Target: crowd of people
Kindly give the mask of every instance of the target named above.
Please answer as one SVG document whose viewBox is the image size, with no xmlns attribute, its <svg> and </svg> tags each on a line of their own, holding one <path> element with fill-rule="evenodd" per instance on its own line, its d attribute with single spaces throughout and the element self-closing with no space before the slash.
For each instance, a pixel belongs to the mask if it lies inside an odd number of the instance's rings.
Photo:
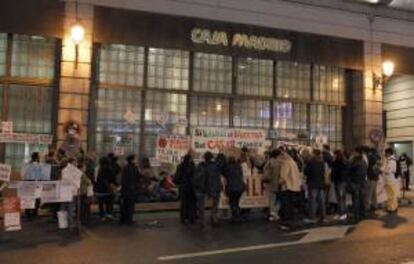
<svg viewBox="0 0 414 264">
<path fill-rule="evenodd" d="M 387 148 L 382 157 L 375 148 L 358 147 L 351 154 L 338 150 L 331 152 L 329 146 L 324 146 L 322 150 L 284 145 L 260 155 L 256 152 L 245 148 L 239 150 L 223 151 L 215 155 L 210 152 L 204 153 L 202 160 L 196 163 L 194 154 L 190 151 L 176 168 L 175 173 L 164 173 L 162 181 L 156 176 L 148 158 L 143 158 L 138 162 L 135 155 L 128 155 L 122 167 L 117 157 L 113 153 L 100 158 L 97 165 L 94 155 L 86 155 L 82 152 L 78 158 L 66 158 L 64 151 L 50 152 L 44 161 L 52 165 L 52 180 L 59 180 L 62 169 L 71 162 L 84 172 L 79 195 L 80 207 L 80 219 L 83 224 L 88 224 L 92 200 L 91 193 L 97 200 L 99 207 L 99 216 L 102 221 L 114 219 L 113 212 L 115 197 L 119 196 L 120 213 L 119 222 L 123 225 L 130 225 L 134 223 L 133 218 L 135 203 L 142 197 L 162 188 L 164 194 L 178 192 L 175 197 L 180 200 L 180 222 L 185 225 L 193 225 L 202 228 L 206 225 L 206 205 L 210 207 L 210 222 L 213 226 L 219 223 L 219 205 L 223 191 L 228 199 L 232 223 L 238 223 L 247 219 L 249 210 L 240 207 L 240 200 L 247 188 L 246 181 L 252 174 L 257 172 L 262 175 L 262 183 L 266 190 L 269 198 L 268 221 L 278 221 L 281 229 L 289 229 L 298 224 L 313 224 L 335 220 L 357 222 L 376 211 L 379 207 L 377 199 L 377 185 L 380 178 L 384 183 L 387 196 L 386 209 L 391 215 L 398 211 L 398 201 L 402 179 L 404 188 L 409 189 L 411 159 L 405 153 L 397 159 L 392 148 Z M 76 203 L 66 203 L 51 208 L 56 212 L 63 209 L 72 210 Z M 33 153 L 31 162 L 39 162 L 40 158 L 38 153 Z M 37 209 L 26 212 L 29 217 L 33 216 Z M 326 217 L 331 213 L 334 217 Z"/>
</svg>

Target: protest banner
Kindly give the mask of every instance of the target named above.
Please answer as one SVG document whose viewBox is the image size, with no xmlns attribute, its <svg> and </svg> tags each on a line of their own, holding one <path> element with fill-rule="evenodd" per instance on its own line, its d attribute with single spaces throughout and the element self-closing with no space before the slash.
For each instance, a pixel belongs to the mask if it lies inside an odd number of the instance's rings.
<svg viewBox="0 0 414 264">
<path fill-rule="evenodd" d="M 262 183 L 262 175 L 257 172 L 255 169 L 254 172 L 251 176 L 246 179 L 246 189 L 242 196 L 240 200 L 240 208 L 264 208 L 269 207 L 269 197 L 267 191 Z M 221 195 L 219 207 L 221 209 L 229 209 L 229 201 L 228 197 L 225 192 L 222 192 Z M 225 187 L 222 189 L 225 190 Z"/>
<path fill-rule="evenodd" d="M 190 148 L 190 139 L 188 136 L 176 135 L 158 135 L 157 139 L 156 154 L 156 158 L 162 163 L 167 163 L 177 165 L 181 162 L 181 158 L 189 152 Z"/>
<path fill-rule="evenodd" d="M 31 197 L 20 197 L 21 210 L 22 209 L 35 209 L 36 199 Z"/>
<path fill-rule="evenodd" d="M 43 204 L 48 203 L 69 202 L 73 200 L 74 193 L 75 195 L 76 193 L 76 187 L 71 183 L 64 182 L 60 181 L 48 181 L 46 182 L 42 182 L 42 186 L 41 201 Z"/>
<path fill-rule="evenodd" d="M 51 177 L 51 166 L 50 164 L 46 164 L 40 163 L 34 162 L 36 163 L 31 163 L 24 165 L 21 171 L 21 178 L 22 180 L 31 181 L 50 181 Z"/>
<path fill-rule="evenodd" d="M 21 210 L 20 203 L 20 199 L 17 197 L 4 197 L 3 200 L 4 221 L 4 225 L 5 231 L 12 231 L 21 230 L 20 211 Z"/>
<path fill-rule="evenodd" d="M 68 164 L 62 171 L 62 182 L 69 184 L 77 188 L 78 189 L 80 188 L 81 180 L 81 178 L 83 174 L 84 173 L 75 166 L 71 164 Z"/>
<path fill-rule="evenodd" d="M 13 122 L 7 121 L 2 121 L 2 128 L 1 133 L 6 134 L 13 134 Z"/>
<path fill-rule="evenodd" d="M 7 164 L 0 164 L 0 181 L 7 182 L 11 181 L 10 180 L 11 170 L 11 166 Z"/>
<path fill-rule="evenodd" d="M 246 147 L 252 149 L 256 149 L 264 151 L 266 146 L 266 133 L 264 130 L 256 129 L 248 129 L 226 128 L 200 127 L 192 129 L 191 134 L 192 140 L 191 145 L 193 150 L 194 150 L 198 153 L 202 153 L 209 151 L 217 154 L 220 150 L 232 148 L 241 148 Z"/>
<path fill-rule="evenodd" d="M 10 134 L 4 133 L 0 133 L 0 143 L 17 143 L 26 144 L 24 143 L 31 144 L 46 144 L 48 145 L 52 144 L 53 139 L 53 135 L 43 134 L 38 134 L 18 133 L 14 133 Z"/>
</svg>

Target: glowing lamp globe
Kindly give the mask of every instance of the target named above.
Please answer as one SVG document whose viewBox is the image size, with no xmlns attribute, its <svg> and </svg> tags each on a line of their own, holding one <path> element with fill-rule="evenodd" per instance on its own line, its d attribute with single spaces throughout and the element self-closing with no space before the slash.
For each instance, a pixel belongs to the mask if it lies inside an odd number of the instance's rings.
<svg viewBox="0 0 414 264">
<path fill-rule="evenodd" d="M 72 26 L 71 31 L 71 35 L 72 41 L 76 44 L 78 44 L 83 41 L 85 34 L 85 29 L 79 24 L 75 24 L 77 25 Z"/>
</svg>

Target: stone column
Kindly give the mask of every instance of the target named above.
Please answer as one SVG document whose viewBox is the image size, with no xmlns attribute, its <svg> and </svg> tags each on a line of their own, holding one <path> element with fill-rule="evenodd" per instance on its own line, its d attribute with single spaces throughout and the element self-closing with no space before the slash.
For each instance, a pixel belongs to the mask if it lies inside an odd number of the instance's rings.
<svg viewBox="0 0 414 264">
<path fill-rule="evenodd" d="M 86 151 L 87 141 L 88 112 L 90 89 L 91 68 L 92 52 L 92 40 L 93 20 L 94 10 L 92 5 L 84 4 L 80 4 L 76 7 L 75 1 L 65 1 L 64 34 L 62 42 L 62 55 L 58 113 L 57 144 L 59 147 L 65 138 L 64 126 L 67 122 L 73 120 L 81 125 L 81 138 L 82 146 Z M 71 27 L 78 22 L 85 28 L 85 38 L 78 46 L 78 59 L 76 63 L 76 49 L 71 37 Z"/>
<path fill-rule="evenodd" d="M 369 136 L 371 129 L 378 129 L 382 130 L 383 96 L 383 92 L 382 87 L 374 88 L 373 73 L 381 77 L 382 71 L 381 43 L 364 42 L 364 74 L 363 87 L 354 87 L 353 96 L 354 118 L 354 138 L 356 145 L 367 145 L 372 146 L 372 144 Z"/>
</svg>

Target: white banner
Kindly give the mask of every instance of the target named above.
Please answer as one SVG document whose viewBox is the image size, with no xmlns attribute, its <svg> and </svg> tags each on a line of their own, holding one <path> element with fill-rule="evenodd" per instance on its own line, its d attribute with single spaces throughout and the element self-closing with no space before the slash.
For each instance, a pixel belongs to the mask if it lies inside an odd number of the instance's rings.
<svg viewBox="0 0 414 264">
<path fill-rule="evenodd" d="M 257 129 L 248 129 L 226 128 L 201 127 L 192 129 L 191 133 L 192 143 L 192 149 L 198 153 L 202 153 L 209 151 L 214 153 L 218 153 L 221 149 L 248 147 L 246 148 L 252 149 L 265 150 L 266 146 L 266 134 L 265 130 Z"/>
<path fill-rule="evenodd" d="M 11 170 L 11 166 L 7 164 L 0 164 L 0 181 L 7 182 L 11 181 L 10 180 Z"/>
<path fill-rule="evenodd" d="M 181 162 L 182 157 L 188 153 L 190 149 L 190 139 L 188 136 L 174 135 L 164 135 L 160 134 L 162 135 L 158 135 L 157 140 L 156 153 L 156 157 L 161 163 L 178 164 Z"/>
<path fill-rule="evenodd" d="M 80 188 L 81 180 L 81 178 L 83 174 L 84 173 L 75 166 L 71 164 L 68 164 L 62 171 L 62 182 L 72 185 L 78 189 Z"/>
</svg>

